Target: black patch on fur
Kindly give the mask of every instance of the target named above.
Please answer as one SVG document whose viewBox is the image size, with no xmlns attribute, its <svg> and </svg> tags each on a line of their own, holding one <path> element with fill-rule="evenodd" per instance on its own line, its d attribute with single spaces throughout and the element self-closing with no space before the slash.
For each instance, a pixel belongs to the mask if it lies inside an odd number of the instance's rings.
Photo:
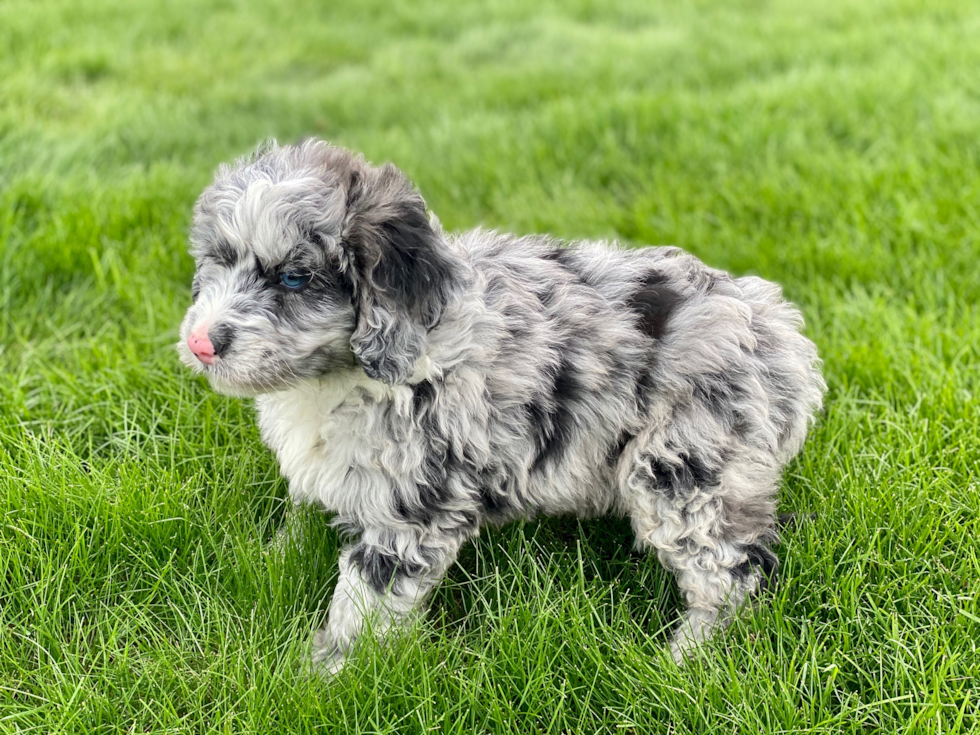
<svg viewBox="0 0 980 735">
<path fill-rule="evenodd" d="M 763 545 L 756 543 L 745 547 L 748 559 L 738 566 L 732 569 L 732 574 L 741 581 L 745 580 L 753 573 L 753 569 L 758 568 L 762 572 L 759 584 L 758 592 L 763 592 L 774 583 L 779 564 L 778 558 L 770 549 Z"/>
<path fill-rule="evenodd" d="M 350 210 L 353 206 L 358 198 L 362 195 L 362 175 L 355 169 L 351 169 L 349 176 L 345 204 L 345 209 Z"/>
<path fill-rule="evenodd" d="M 353 225 L 343 244 L 354 266 L 356 293 L 355 305 L 357 328 L 352 338 L 352 349 L 369 377 L 393 384 L 405 383 L 424 346 L 421 334 L 437 325 L 449 300 L 457 275 L 456 255 L 441 240 L 429 224 L 423 200 L 395 167 L 387 165 L 371 173 L 369 183 L 353 178 L 348 193 L 349 212 Z M 385 312 L 388 319 L 378 319 Z"/>
<path fill-rule="evenodd" d="M 405 498 L 401 494 L 396 492 L 394 495 L 394 510 L 397 515 L 411 522 L 424 524 L 431 518 L 431 514 L 419 509 L 420 508 L 410 506 Z"/>
<path fill-rule="evenodd" d="M 746 377 L 744 372 L 733 370 L 728 372 L 708 373 L 695 377 L 693 387 L 693 400 L 708 410 L 728 430 L 739 437 L 743 437 L 750 431 L 744 413 L 737 405 L 749 400 L 745 387 Z"/>
<path fill-rule="evenodd" d="M 688 453 L 680 453 L 681 464 L 675 464 L 656 457 L 651 460 L 650 465 L 657 490 L 663 493 L 668 499 L 673 500 L 678 497 L 688 497 L 697 488 L 706 488 L 716 486 L 720 480 L 720 472 L 710 466 L 701 458 L 696 455 Z"/>
<path fill-rule="evenodd" d="M 542 255 L 542 258 L 556 263 L 562 267 L 573 279 L 578 284 L 588 286 L 592 285 L 590 278 L 591 274 L 583 271 L 580 259 L 576 257 L 577 252 L 577 248 L 553 246 Z"/>
<path fill-rule="evenodd" d="M 237 264 L 240 258 L 239 253 L 230 243 L 222 239 L 218 239 L 209 249 L 205 256 L 210 258 L 222 266 L 231 267 Z"/>
<path fill-rule="evenodd" d="M 532 425 L 531 430 L 537 449 L 537 454 L 532 464 L 531 471 L 540 471 L 549 465 L 554 465 L 561 461 L 573 438 L 575 427 L 575 418 L 574 404 L 580 400 L 585 390 L 571 365 L 566 359 L 562 359 L 556 373 L 550 398 L 547 404 L 540 402 L 533 402 L 527 406 L 527 413 Z"/>
<path fill-rule="evenodd" d="M 418 504 L 409 508 L 405 517 L 409 520 L 422 524 L 427 524 L 440 514 L 452 497 L 448 487 L 449 481 L 451 460 L 449 451 L 439 451 L 438 445 L 428 447 L 423 460 L 423 470 L 425 477 L 425 482 L 418 485 L 416 489 Z"/>
<path fill-rule="evenodd" d="M 306 288 L 299 292 L 306 298 L 314 301 L 319 300 L 326 296 L 331 296 L 337 303 L 346 304 L 352 303 L 354 287 L 348 275 L 340 271 L 339 267 L 331 263 L 328 263 L 313 272 L 313 276 Z"/>
<path fill-rule="evenodd" d="M 640 287 L 628 300 L 627 306 L 639 316 L 637 324 L 638 328 L 647 335 L 655 339 L 661 339 L 666 332 L 667 323 L 675 307 L 683 298 L 669 286 L 667 278 L 662 274 L 650 271 L 647 275 Z"/>
<path fill-rule="evenodd" d="M 212 344 L 216 356 L 222 356 L 234 340 L 236 335 L 236 330 L 233 326 L 226 324 L 219 324 L 210 328 L 208 332 L 208 337 Z"/>
<path fill-rule="evenodd" d="M 526 412 L 532 434 L 532 438 L 534 442 L 538 453 L 543 452 L 551 436 L 552 430 L 551 411 L 540 401 L 532 401 L 525 406 L 525 412 Z"/>
<path fill-rule="evenodd" d="M 643 366 L 639 371 L 636 377 L 635 389 L 635 393 L 638 411 L 641 415 L 645 413 L 649 403 L 650 396 L 656 388 L 656 382 L 651 370 L 647 366 Z"/>
<path fill-rule="evenodd" d="M 556 287 L 552 284 L 546 284 L 541 292 L 537 293 L 538 298 L 543 307 L 550 309 L 555 305 L 556 293 Z"/>
<path fill-rule="evenodd" d="M 399 594 L 399 583 L 402 579 L 419 577 L 425 569 L 422 565 L 407 561 L 379 549 L 362 544 L 358 544 L 350 555 L 351 561 L 359 570 L 363 579 L 378 595 L 384 595 L 389 589 L 395 594 Z"/>
<path fill-rule="evenodd" d="M 417 417 L 427 412 L 434 402 L 435 396 L 435 389 L 432 383 L 426 380 L 415 385 L 413 389 L 413 412 Z"/>
<path fill-rule="evenodd" d="M 619 460 L 625 450 L 626 446 L 635 438 L 634 434 L 624 431 L 620 435 L 616 442 L 610 449 L 606 457 L 607 466 L 614 467 Z"/>
<path fill-rule="evenodd" d="M 711 414 L 720 419 L 726 419 L 730 413 L 730 394 L 726 391 L 720 390 L 717 384 L 713 381 L 697 380 L 693 386 L 693 392 L 694 400 L 709 410 Z"/>
<path fill-rule="evenodd" d="M 491 516 L 498 516 L 504 514 L 510 507 L 504 496 L 496 492 L 490 484 L 482 483 L 478 487 L 478 492 L 481 504 L 484 512 Z"/>
<path fill-rule="evenodd" d="M 256 262 L 256 280 L 271 292 L 275 307 L 275 316 L 280 319 L 294 322 L 303 320 L 311 308 L 325 301 L 329 301 L 339 305 L 346 305 L 352 303 L 354 288 L 353 283 L 348 275 L 341 272 L 339 264 L 319 257 L 314 254 L 307 254 L 292 257 L 289 261 L 267 268 Z M 281 283 L 281 274 L 291 272 L 298 273 L 307 272 L 312 276 L 306 284 L 296 289 L 290 289 Z"/>
<path fill-rule="evenodd" d="M 513 514 L 517 507 L 514 501 L 518 494 L 513 479 L 503 472 L 484 469 L 479 472 L 479 482 L 477 490 L 481 506 L 487 515 L 493 517 L 507 517 Z"/>
<path fill-rule="evenodd" d="M 442 245 L 429 223 L 423 201 L 405 181 L 404 198 L 382 204 L 389 212 L 383 219 L 363 228 L 354 227 L 346 243 L 364 286 L 378 288 L 378 297 L 389 299 L 399 308 L 419 321 L 427 328 L 435 326 L 441 315 L 454 274 L 453 264 L 443 252 Z M 348 191 L 348 207 L 356 209 L 360 206 L 367 208 L 363 216 L 366 224 L 379 215 L 371 210 L 372 194 L 369 187 L 362 186 L 359 177 L 355 176 Z M 385 181 L 402 178 L 395 168 L 385 166 L 379 173 L 379 187 L 383 187 Z"/>
<path fill-rule="evenodd" d="M 399 214 L 383 223 L 380 228 L 387 246 L 382 249 L 382 258 L 373 274 L 375 283 L 383 289 L 397 295 L 398 301 L 427 328 L 431 328 L 439 322 L 445 302 L 445 294 L 452 279 L 452 266 L 438 251 L 434 242 L 435 236 L 421 207 L 406 206 L 402 208 Z"/>
<path fill-rule="evenodd" d="M 319 284 L 315 285 L 312 283 L 300 291 L 290 291 L 279 287 L 271 291 L 273 307 L 269 316 L 270 320 L 300 326 L 308 319 L 311 311 L 317 311 L 321 305 L 325 306 L 328 301 L 343 308 L 347 305 L 346 291 L 341 288 Z"/>
<path fill-rule="evenodd" d="M 560 246 L 556 246 L 550 248 L 543 253 L 541 257 L 546 260 L 556 262 L 567 268 L 570 267 L 574 259 L 574 249 Z"/>
<path fill-rule="evenodd" d="M 480 472 L 475 462 L 463 452 L 461 457 L 442 434 L 431 410 L 439 389 L 438 383 L 423 381 L 413 387 L 412 409 L 414 418 L 428 441 L 422 464 L 420 481 L 413 487 L 413 493 L 408 497 L 396 491 L 393 503 L 395 513 L 410 523 L 427 525 L 440 516 L 451 499 L 450 481 L 455 476 L 472 477 Z"/>
</svg>

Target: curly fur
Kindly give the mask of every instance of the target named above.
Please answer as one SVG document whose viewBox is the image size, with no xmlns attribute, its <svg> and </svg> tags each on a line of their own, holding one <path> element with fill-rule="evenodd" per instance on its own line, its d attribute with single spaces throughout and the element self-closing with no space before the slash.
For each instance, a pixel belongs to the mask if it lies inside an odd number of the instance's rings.
<svg viewBox="0 0 980 735">
<path fill-rule="evenodd" d="M 343 150 L 314 140 L 299 146 L 270 147 L 221 171 L 197 203 L 191 240 L 198 268 L 179 347 L 183 361 L 225 393 L 255 396 L 262 436 L 277 456 L 295 502 L 321 505 L 354 537 L 340 555 L 340 576 L 325 626 L 314 639 L 314 660 L 331 672 L 340 667 L 369 617 L 376 633 L 406 620 L 441 579 L 460 548 L 485 525 L 544 514 L 628 515 L 640 549 L 651 549 L 676 576 L 688 608 L 671 643 L 677 661 L 724 623 L 775 571 L 775 497 L 782 467 L 799 451 L 824 389 L 815 347 L 799 333 L 803 320 L 775 285 L 755 277 L 733 278 L 674 248 L 621 249 L 614 244 L 583 242 L 566 247 L 547 237 L 516 237 L 483 230 L 446 235 L 409 181 L 392 165 L 375 167 Z M 204 328 L 222 344 L 221 356 L 208 366 L 196 359 L 185 342 L 192 330 Z M 314 274 L 307 287 L 293 292 L 277 283 L 280 272 L 298 269 Z"/>
</svg>

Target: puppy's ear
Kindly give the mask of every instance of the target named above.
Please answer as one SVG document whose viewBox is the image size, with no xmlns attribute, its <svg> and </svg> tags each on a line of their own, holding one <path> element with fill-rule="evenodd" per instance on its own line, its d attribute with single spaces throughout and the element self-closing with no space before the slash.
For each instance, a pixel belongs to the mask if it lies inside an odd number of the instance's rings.
<svg viewBox="0 0 980 735">
<path fill-rule="evenodd" d="M 342 241 L 352 264 L 357 320 L 350 346 L 366 373 L 371 377 L 392 384 L 406 383 L 426 346 L 428 332 L 438 323 L 451 296 L 459 273 L 458 258 L 430 225 L 423 200 L 403 174 L 391 164 L 382 167 L 353 169 L 348 182 L 347 213 Z"/>
</svg>

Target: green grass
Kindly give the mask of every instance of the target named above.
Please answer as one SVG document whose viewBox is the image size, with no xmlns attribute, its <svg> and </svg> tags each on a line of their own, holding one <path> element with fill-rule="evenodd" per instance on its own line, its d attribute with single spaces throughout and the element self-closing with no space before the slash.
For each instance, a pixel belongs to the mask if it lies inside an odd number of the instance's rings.
<svg viewBox="0 0 980 735">
<path fill-rule="evenodd" d="M 626 0 L 335 3 L 214 0 L 210 3 L 4 0 L 0 16 L 0 732 L 320 732 L 951 733 L 980 728 L 980 379 L 980 7 L 968 0 L 708 1 Z M 781 582 L 761 606 L 683 670 L 671 664 L 664 645 L 679 605 L 672 581 L 653 559 L 631 555 L 626 523 L 545 520 L 488 532 L 465 550 L 425 621 L 391 648 L 363 650 L 337 680 L 326 682 L 299 675 L 309 633 L 321 618 L 333 583 L 338 540 L 319 517 L 304 516 L 316 550 L 272 555 L 266 547 L 287 506 L 285 485 L 259 440 L 249 404 L 213 394 L 179 365 L 173 348 L 193 269 L 185 243 L 191 205 L 217 166 L 272 136 L 287 142 L 312 134 L 399 163 L 447 225 L 681 245 L 715 266 L 780 281 L 806 314 L 808 335 L 819 345 L 830 389 L 825 414 L 783 482 L 782 508 L 819 514 L 784 535 Z"/>
</svg>

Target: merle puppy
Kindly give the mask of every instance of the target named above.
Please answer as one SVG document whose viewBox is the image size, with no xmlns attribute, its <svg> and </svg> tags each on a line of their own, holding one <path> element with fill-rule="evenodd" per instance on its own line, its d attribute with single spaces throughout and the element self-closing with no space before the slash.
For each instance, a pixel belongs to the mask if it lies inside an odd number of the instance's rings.
<svg viewBox="0 0 980 735">
<path fill-rule="evenodd" d="M 314 660 L 326 671 L 338 670 L 369 618 L 376 633 L 405 621 L 446 573 L 461 546 L 483 526 L 544 514 L 628 515 L 640 549 L 655 550 L 661 562 L 675 573 L 688 608 L 673 637 L 672 652 L 677 661 L 731 618 L 735 610 L 764 584 L 777 566 L 775 500 L 781 469 L 799 451 L 824 389 L 814 345 L 800 334 L 802 319 L 774 285 L 755 277 L 733 278 L 674 248 L 623 249 L 607 243 L 562 244 L 544 237 L 516 237 L 483 230 L 445 234 L 407 178 L 391 164 L 376 167 L 342 149 L 313 140 L 299 146 L 275 146 L 221 170 L 197 202 L 191 239 L 197 263 L 192 304 L 181 327 L 181 359 L 223 393 L 256 397 L 261 435 L 277 456 L 295 502 L 322 505 L 353 538 L 340 555 L 339 579 L 326 623 L 314 640 Z"/>
</svg>

